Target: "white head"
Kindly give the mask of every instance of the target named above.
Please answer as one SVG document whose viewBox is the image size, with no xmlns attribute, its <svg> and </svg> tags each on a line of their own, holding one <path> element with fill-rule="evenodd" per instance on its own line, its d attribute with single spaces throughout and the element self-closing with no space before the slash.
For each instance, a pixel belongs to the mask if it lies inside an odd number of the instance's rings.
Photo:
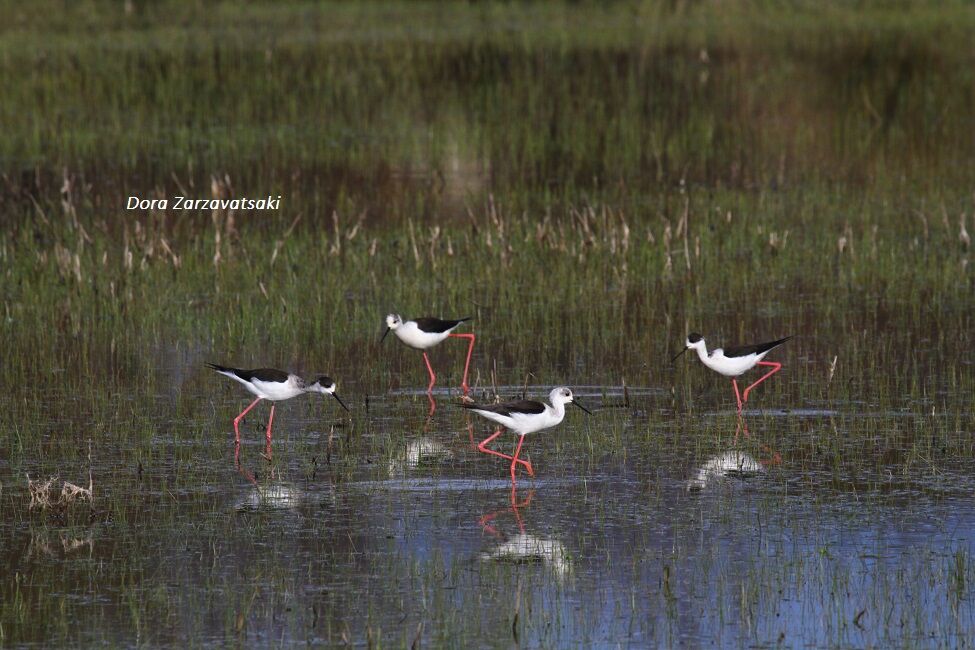
<svg viewBox="0 0 975 650">
<path fill-rule="evenodd" d="M 386 327 L 380 342 L 384 341 L 390 331 L 398 329 L 403 323 L 403 321 L 400 315 L 391 313 L 387 315 L 385 319 Z"/>
<path fill-rule="evenodd" d="M 320 393 L 324 395 L 332 395 L 347 412 L 348 408 L 337 394 L 335 381 L 326 376 L 319 376 L 311 385 L 306 388 L 306 392 L 311 392 Z"/>
<path fill-rule="evenodd" d="M 568 387 L 556 387 L 550 393 L 549 398 L 552 405 L 558 407 L 570 403 L 572 403 L 591 415 L 591 412 L 575 400 L 573 393 Z"/>
</svg>

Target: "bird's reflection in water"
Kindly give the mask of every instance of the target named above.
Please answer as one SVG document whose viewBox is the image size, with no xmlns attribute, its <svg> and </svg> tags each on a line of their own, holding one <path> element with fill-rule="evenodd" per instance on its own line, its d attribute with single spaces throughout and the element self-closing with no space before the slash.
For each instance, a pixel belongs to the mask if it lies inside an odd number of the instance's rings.
<svg viewBox="0 0 975 650">
<path fill-rule="evenodd" d="M 729 481 L 736 480 L 740 481 L 760 475 L 766 471 L 765 467 L 749 454 L 739 450 L 730 450 L 711 458 L 701 466 L 695 470 L 693 477 L 688 481 L 687 490 L 702 490 L 713 485 L 723 484 Z"/>
<path fill-rule="evenodd" d="M 480 559 L 487 562 L 528 563 L 542 564 L 560 578 L 570 574 L 572 568 L 571 559 L 565 546 L 558 540 L 540 537 L 527 532 L 521 511 L 527 509 L 536 493 L 533 489 L 529 491 L 524 501 L 519 502 L 515 486 L 511 487 L 509 507 L 484 515 L 478 520 L 484 532 L 499 539 L 500 543 L 491 549 L 480 554 Z M 502 532 L 499 518 L 509 512 L 513 515 L 519 533 L 510 536 Z"/>
<path fill-rule="evenodd" d="M 300 490 L 288 484 L 273 482 L 265 485 L 257 485 L 251 488 L 237 500 L 235 507 L 238 511 L 257 510 L 288 510 L 297 509 L 302 500 L 302 494 Z"/>
<path fill-rule="evenodd" d="M 302 492 L 294 486 L 287 483 L 276 480 L 276 473 L 273 468 L 268 473 L 267 480 L 259 481 L 253 473 L 239 463 L 239 453 L 235 457 L 235 466 L 238 471 L 247 481 L 250 485 L 243 494 L 238 497 L 235 503 L 235 509 L 239 511 L 285 509 L 296 509 L 302 503 Z"/>
<path fill-rule="evenodd" d="M 687 489 L 692 491 L 703 490 L 710 486 L 743 484 L 747 480 L 767 473 L 767 467 L 780 464 L 782 460 L 781 455 L 763 444 L 760 450 L 768 455 L 759 459 L 742 449 L 733 448 L 712 457 L 694 471 L 692 477 L 688 480 Z M 735 445 L 743 426 L 743 421 L 739 419 L 739 425 L 735 435 Z M 746 436 L 749 436 L 746 424 L 743 429 Z"/>
<path fill-rule="evenodd" d="M 409 470 L 440 465 L 452 461 L 455 454 L 443 444 L 432 438 L 426 437 L 421 437 L 410 441 L 400 448 L 389 462 L 388 469 L 390 476 L 400 476 Z"/>
</svg>

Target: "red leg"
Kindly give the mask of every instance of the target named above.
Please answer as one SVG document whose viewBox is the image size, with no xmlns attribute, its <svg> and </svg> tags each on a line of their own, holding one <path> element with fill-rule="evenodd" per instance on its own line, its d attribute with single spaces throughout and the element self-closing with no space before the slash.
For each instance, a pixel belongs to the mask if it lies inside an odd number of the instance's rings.
<svg viewBox="0 0 975 650">
<path fill-rule="evenodd" d="M 742 401 L 747 402 L 749 392 L 754 388 L 777 372 L 782 369 L 782 364 L 777 362 L 771 362 L 759 361 L 757 365 L 768 366 L 773 367 L 773 369 L 745 389 L 742 396 Z"/>
<path fill-rule="evenodd" d="M 244 417 L 262 398 L 258 397 L 242 412 L 234 419 L 235 437 L 235 441 L 239 446 L 240 440 L 239 427 L 239 423 Z"/>
<path fill-rule="evenodd" d="M 426 352 L 423 352 L 423 357 L 427 367 L 430 378 L 430 382 L 428 386 L 428 394 L 432 393 L 432 390 L 435 384 L 436 380 L 436 376 L 432 368 L 427 355 Z"/>
<path fill-rule="evenodd" d="M 477 447 L 479 451 L 489 454 L 512 460 L 512 476 L 514 473 L 514 468 L 516 464 L 524 465 L 530 476 L 534 476 L 532 467 L 530 462 L 518 459 L 517 454 L 521 447 L 524 436 L 521 437 L 514 457 L 488 448 L 487 445 L 502 433 L 505 429 L 500 429 L 486 439 L 479 443 Z"/>
<path fill-rule="evenodd" d="M 511 473 L 512 482 L 515 482 L 516 465 L 520 464 L 524 465 L 530 477 L 535 477 L 530 462 L 519 460 L 519 456 L 524 440 L 525 435 L 521 435 L 514 455 L 512 458 Z"/>
<path fill-rule="evenodd" d="M 737 386 L 736 379 L 732 380 L 737 402 L 737 409 L 739 416 L 742 412 L 742 407 L 743 403 Z"/>
<path fill-rule="evenodd" d="M 487 448 L 487 445 L 501 434 L 505 429 L 500 429 L 477 445 L 477 449 L 482 452 L 485 453 L 498 456 L 507 459 L 512 459 L 512 456 Z"/>
<path fill-rule="evenodd" d="M 473 333 L 457 334 L 452 333 L 448 336 L 459 338 L 469 338 L 469 346 L 466 359 L 463 377 L 461 386 L 464 395 L 469 394 L 468 376 L 470 363 L 475 342 L 475 336 Z"/>
<path fill-rule="evenodd" d="M 266 433 L 266 439 L 268 444 L 270 444 L 272 439 L 272 430 L 273 420 L 275 409 L 275 405 L 272 404 L 269 419 L 268 425 Z"/>
<path fill-rule="evenodd" d="M 272 452 L 271 448 L 272 434 L 272 428 L 275 406 L 272 404 L 268 425 L 266 433 L 266 448 L 265 457 L 267 460 L 271 460 Z"/>
<path fill-rule="evenodd" d="M 428 418 L 432 417 L 436 410 L 437 405 L 432 395 L 428 391 L 428 397 L 430 405 L 430 409 L 428 414 Z"/>
</svg>

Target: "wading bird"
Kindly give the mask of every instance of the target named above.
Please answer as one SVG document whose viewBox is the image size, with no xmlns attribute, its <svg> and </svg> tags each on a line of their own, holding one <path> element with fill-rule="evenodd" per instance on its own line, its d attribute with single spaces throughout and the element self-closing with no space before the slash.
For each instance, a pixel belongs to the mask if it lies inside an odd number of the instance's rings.
<svg viewBox="0 0 975 650">
<path fill-rule="evenodd" d="M 436 381 L 436 376 L 432 368 L 425 350 L 437 345 L 449 337 L 464 338 L 469 339 L 469 344 L 461 387 L 464 395 L 468 395 L 469 387 L 467 382 L 470 362 L 475 341 L 475 335 L 471 333 L 453 333 L 454 329 L 462 323 L 472 319 L 468 317 L 455 320 L 443 320 L 431 317 L 425 317 L 405 321 L 397 314 L 389 314 L 386 318 L 386 328 L 381 339 L 382 343 L 391 330 L 403 343 L 412 348 L 423 351 L 423 356 L 430 378 L 427 393 L 431 393 Z"/>
<path fill-rule="evenodd" d="M 513 457 L 491 449 L 486 446 L 502 433 L 504 429 L 500 429 L 477 445 L 478 451 L 512 460 L 510 468 L 512 482 L 515 481 L 516 467 L 520 464 L 524 466 L 529 476 L 535 476 L 530 462 L 518 459 L 526 434 L 550 428 L 561 423 L 565 415 L 565 405 L 570 402 L 592 416 L 590 411 L 576 401 L 571 390 L 566 387 L 557 387 L 550 392 L 549 398 L 551 405 L 531 400 L 522 400 L 490 405 L 460 404 L 463 408 L 471 410 L 485 418 L 497 423 L 519 435 L 519 440 Z"/>
<path fill-rule="evenodd" d="M 781 369 L 783 364 L 775 362 L 767 362 L 762 360 L 767 353 L 792 338 L 792 336 L 769 342 L 730 348 L 717 348 L 708 353 L 703 336 L 695 332 L 687 336 L 685 348 L 672 358 L 672 363 L 689 349 L 695 349 L 701 361 L 709 368 L 727 377 L 731 377 L 736 397 L 738 414 L 742 412 L 743 404 L 747 402 L 749 392 Z M 773 367 L 770 371 L 740 393 L 735 379 L 757 365 Z"/>
<path fill-rule="evenodd" d="M 308 384 L 299 376 L 279 370 L 266 368 L 249 370 L 245 370 L 206 363 L 208 367 L 240 383 L 250 392 L 256 396 L 255 400 L 234 419 L 235 441 L 239 448 L 240 440 L 239 423 L 250 410 L 263 398 L 272 402 L 266 437 L 266 457 L 270 460 L 271 452 L 272 428 L 275 406 L 273 402 L 287 400 L 305 393 L 319 393 L 333 396 L 345 410 L 349 410 L 336 392 L 336 383 L 328 376 L 319 376 L 313 383 Z"/>
</svg>

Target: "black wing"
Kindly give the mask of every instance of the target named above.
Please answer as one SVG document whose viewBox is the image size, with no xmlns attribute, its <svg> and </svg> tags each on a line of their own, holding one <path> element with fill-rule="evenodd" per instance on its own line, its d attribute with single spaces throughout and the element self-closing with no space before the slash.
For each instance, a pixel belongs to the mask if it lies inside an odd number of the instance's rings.
<svg viewBox="0 0 975 650">
<path fill-rule="evenodd" d="M 208 363 L 207 366 L 219 372 L 230 373 L 248 382 L 254 379 L 265 382 L 278 382 L 282 383 L 288 380 L 289 374 L 280 370 L 266 368 L 245 370 Z"/>
<path fill-rule="evenodd" d="M 497 404 L 486 405 L 470 404 L 460 404 L 462 407 L 473 410 L 478 410 L 490 412 L 505 416 L 510 416 L 515 413 L 530 414 L 539 414 L 545 412 L 545 405 L 539 402 L 530 400 L 521 400 Z"/>
<path fill-rule="evenodd" d="M 459 324 L 466 321 L 471 320 L 470 316 L 455 320 L 444 320 L 431 317 L 424 317 L 415 319 L 415 321 L 420 330 L 427 333 L 442 333 L 451 330 Z"/>
<path fill-rule="evenodd" d="M 260 369 L 246 370 L 238 372 L 238 376 L 247 381 L 255 379 L 265 382 L 288 382 L 289 374 L 281 370 L 265 368 Z"/>
<path fill-rule="evenodd" d="M 761 354 L 771 350 L 776 347 L 793 338 L 793 336 L 789 336 L 778 340 L 751 345 L 735 347 L 723 348 L 724 357 L 741 357 L 753 354 Z"/>
</svg>

